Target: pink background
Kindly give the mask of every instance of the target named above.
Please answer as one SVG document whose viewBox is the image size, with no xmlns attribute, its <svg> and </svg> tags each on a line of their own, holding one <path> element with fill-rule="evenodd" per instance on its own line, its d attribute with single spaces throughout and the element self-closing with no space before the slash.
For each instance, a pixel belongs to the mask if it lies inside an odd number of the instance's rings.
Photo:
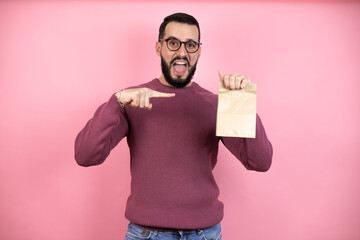
<svg viewBox="0 0 360 240">
<path fill-rule="evenodd" d="M 215 175 L 221 190 L 220 198 L 225 204 L 225 217 L 222 223 L 223 239 L 280 240 L 284 239 L 299 240 L 309 239 L 346 240 L 360 239 L 360 156 L 359 132 L 360 72 L 360 3 L 355 1 L 278 2 L 204 1 L 191 2 L 141 1 L 0 1 L 0 14 L 0 240 L 73 240 L 124 239 L 128 222 L 124 217 L 125 202 L 129 194 L 129 152 L 124 139 L 112 152 L 105 163 L 97 167 L 83 168 L 77 165 L 73 157 L 74 138 L 100 104 L 108 100 L 111 94 L 125 87 L 145 82 L 160 75 L 160 62 L 154 48 L 159 25 L 165 16 L 174 12 L 183 11 L 195 15 L 201 24 L 203 48 L 194 80 L 213 92 L 217 91 L 219 69 L 226 73 L 239 72 L 250 77 L 258 86 L 258 110 L 274 148 L 273 166 L 268 173 L 249 172 L 221 145 Z"/>
</svg>

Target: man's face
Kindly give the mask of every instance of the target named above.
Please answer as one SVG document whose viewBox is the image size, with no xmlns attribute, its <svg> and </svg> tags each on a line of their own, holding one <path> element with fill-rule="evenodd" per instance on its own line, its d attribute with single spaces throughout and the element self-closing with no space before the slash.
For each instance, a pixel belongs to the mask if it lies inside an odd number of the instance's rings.
<svg viewBox="0 0 360 240">
<path fill-rule="evenodd" d="M 156 47 L 157 54 L 161 57 L 162 72 L 167 83 L 175 87 L 185 87 L 191 80 L 195 72 L 196 68 L 197 61 L 201 53 L 201 47 L 194 53 L 190 53 L 185 49 L 185 45 L 183 43 L 177 51 L 173 51 L 169 50 L 165 41 L 161 42 L 157 42 Z M 196 26 L 182 23 L 175 22 L 171 22 L 166 25 L 164 39 L 175 38 L 183 42 L 190 41 L 188 40 L 198 41 L 198 30 Z"/>
</svg>

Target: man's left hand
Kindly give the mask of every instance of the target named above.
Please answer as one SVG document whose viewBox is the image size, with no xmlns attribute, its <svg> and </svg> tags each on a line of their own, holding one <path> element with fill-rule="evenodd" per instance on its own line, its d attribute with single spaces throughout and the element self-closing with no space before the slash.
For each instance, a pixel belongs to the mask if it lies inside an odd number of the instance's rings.
<svg viewBox="0 0 360 240">
<path fill-rule="evenodd" d="M 218 71 L 220 79 L 220 81 L 223 85 L 226 88 L 232 90 L 241 89 L 245 87 L 249 82 L 250 84 L 250 80 L 249 78 L 244 76 L 245 75 L 240 75 L 236 73 L 234 74 L 228 74 L 224 75 L 221 71 Z"/>
</svg>

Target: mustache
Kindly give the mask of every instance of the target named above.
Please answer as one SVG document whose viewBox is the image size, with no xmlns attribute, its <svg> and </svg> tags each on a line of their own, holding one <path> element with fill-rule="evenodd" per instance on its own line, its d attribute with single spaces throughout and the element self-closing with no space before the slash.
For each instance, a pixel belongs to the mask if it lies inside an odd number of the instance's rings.
<svg viewBox="0 0 360 240">
<path fill-rule="evenodd" d="M 187 57 L 180 57 L 178 56 L 174 58 L 170 63 L 171 66 L 174 62 L 174 61 L 179 60 L 185 60 L 187 63 L 189 67 L 190 65 L 189 61 Z"/>
</svg>

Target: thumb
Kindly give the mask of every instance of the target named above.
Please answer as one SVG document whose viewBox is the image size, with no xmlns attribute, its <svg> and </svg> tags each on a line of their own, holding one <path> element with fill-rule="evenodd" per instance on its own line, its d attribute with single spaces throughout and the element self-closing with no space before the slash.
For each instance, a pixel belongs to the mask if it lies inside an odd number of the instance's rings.
<svg viewBox="0 0 360 240">
<path fill-rule="evenodd" d="M 220 78 L 220 82 L 223 82 L 224 79 L 224 75 L 223 74 L 219 69 L 218 72 Z"/>
</svg>

